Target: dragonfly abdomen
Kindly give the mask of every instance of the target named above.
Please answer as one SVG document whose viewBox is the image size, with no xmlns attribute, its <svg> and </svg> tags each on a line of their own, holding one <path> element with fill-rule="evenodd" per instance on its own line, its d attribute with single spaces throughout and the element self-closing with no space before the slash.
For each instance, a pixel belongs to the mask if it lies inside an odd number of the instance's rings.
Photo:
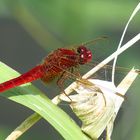
<svg viewBox="0 0 140 140">
<path fill-rule="evenodd" d="M 31 82 L 40 78 L 41 78 L 44 73 L 43 68 L 42 70 L 42 65 L 38 65 L 40 66 L 37 66 L 29 71 L 25 73 L 18 77 L 12 79 L 0 84 L 0 92 L 3 92 L 9 89 L 19 86 L 23 84 L 25 84 L 29 82 Z"/>
</svg>

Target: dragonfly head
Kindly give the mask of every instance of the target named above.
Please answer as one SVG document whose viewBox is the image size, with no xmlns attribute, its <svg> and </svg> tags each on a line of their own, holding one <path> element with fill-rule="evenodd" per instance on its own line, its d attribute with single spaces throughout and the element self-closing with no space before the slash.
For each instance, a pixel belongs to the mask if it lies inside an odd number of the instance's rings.
<svg viewBox="0 0 140 140">
<path fill-rule="evenodd" d="M 77 49 L 77 51 L 80 57 L 79 58 L 79 64 L 82 64 L 80 65 L 90 62 L 92 59 L 92 52 L 84 46 L 82 45 L 83 46 L 79 46 Z"/>
</svg>

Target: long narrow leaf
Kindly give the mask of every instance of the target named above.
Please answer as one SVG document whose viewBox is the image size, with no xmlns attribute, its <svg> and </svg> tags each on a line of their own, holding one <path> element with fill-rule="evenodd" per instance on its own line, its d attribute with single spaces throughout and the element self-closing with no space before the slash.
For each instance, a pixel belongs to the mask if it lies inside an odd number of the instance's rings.
<svg viewBox="0 0 140 140">
<path fill-rule="evenodd" d="M 14 88 L 3 93 L 0 95 L 25 106 L 35 111 L 51 124 L 66 140 L 75 140 L 79 139 L 86 140 L 88 139 L 81 131 L 79 127 L 67 116 L 67 114 L 58 107 L 51 102 L 42 92 L 29 83 L 30 84 L 25 84 L 21 86 Z M 3 82 L 14 77 L 16 77 L 20 74 L 14 70 L 7 66 L 1 62 L 0 63 L 0 82 Z"/>
</svg>

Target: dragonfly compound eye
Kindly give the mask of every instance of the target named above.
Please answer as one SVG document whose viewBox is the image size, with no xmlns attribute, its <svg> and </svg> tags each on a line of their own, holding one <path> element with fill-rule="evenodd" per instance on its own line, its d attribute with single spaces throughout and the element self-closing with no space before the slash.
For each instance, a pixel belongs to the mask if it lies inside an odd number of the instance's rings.
<svg viewBox="0 0 140 140">
<path fill-rule="evenodd" d="M 79 57 L 80 61 L 79 59 L 79 64 L 84 64 L 90 62 L 92 59 L 92 52 L 84 46 L 80 46 L 79 48 L 78 46 L 77 52 L 79 53 L 80 59 Z"/>
<path fill-rule="evenodd" d="M 80 46 L 77 48 L 77 52 L 79 53 L 83 53 L 88 49 L 84 46 Z"/>
</svg>

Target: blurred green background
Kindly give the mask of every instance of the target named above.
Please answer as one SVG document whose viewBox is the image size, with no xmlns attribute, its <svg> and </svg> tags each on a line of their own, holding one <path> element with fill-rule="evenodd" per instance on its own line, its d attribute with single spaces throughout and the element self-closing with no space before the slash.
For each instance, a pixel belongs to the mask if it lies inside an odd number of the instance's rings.
<svg viewBox="0 0 140 140">
<path fill-rule="evenodd" d="M 0 60 L 21 73 L 23 73 L 33 67 L 41 61 L 43 57 L 53 50 L 60 47 L 65 47 L 97 38 L 105 35 L 109 38 L 105 41 L 101 41 L 94 45 L 89 46 L 93 53 L 93 60 L 100 61 L 113 52 L 116 48 L 127 20 L 138 3 L 137 0 L 114 1 L 112 0 L 101 1 L 95 0 L 70 0 L 72 1 L 64 0 L 41 0 L 43 1 L 35 0 L 0 0 Z M 140 77 L 138 77 L 128 93 L 128 97 L 120 110 L 120 114 L 116 120 L 112 138 L 114 140 L 139 140 L 140 136 L 139 132 L 140 128 L 140 98 L 139 91 Z M 0 102 L 0 140 L 4 140 L 8 134 L 33 112 L 24 107 L 1 97 Z M 18 140 L 25 140 L 30 139 L 36 140 L 40 139 L 43 140 L 61 140 L 63 139 L 48 123 L 43 120 L 41 120 L 22 136 Z M 131 68 L 132 66 L 136 66 L 136 68 L 140 68 L 139 63 L 140 55 L 140 42 L 139 42 L 120 56 L 118 61 L 118 65 L 125 67 Z M 124 40 L 124 43 L 140 32 L 140 15 L 138 14 L 131 23 Z M 53 84 L 46 87 L 42 86 L 41 82 L 35 82 L 34 84 L 44 91 L 51 93 L 48 97 L 52 98 L 56 95 L 58 88 L 54 88 Z M 67 108 L 64 105 L 63 108 Z M 66 112 L 70 113 L 70 110 Z"/>
</svg>

